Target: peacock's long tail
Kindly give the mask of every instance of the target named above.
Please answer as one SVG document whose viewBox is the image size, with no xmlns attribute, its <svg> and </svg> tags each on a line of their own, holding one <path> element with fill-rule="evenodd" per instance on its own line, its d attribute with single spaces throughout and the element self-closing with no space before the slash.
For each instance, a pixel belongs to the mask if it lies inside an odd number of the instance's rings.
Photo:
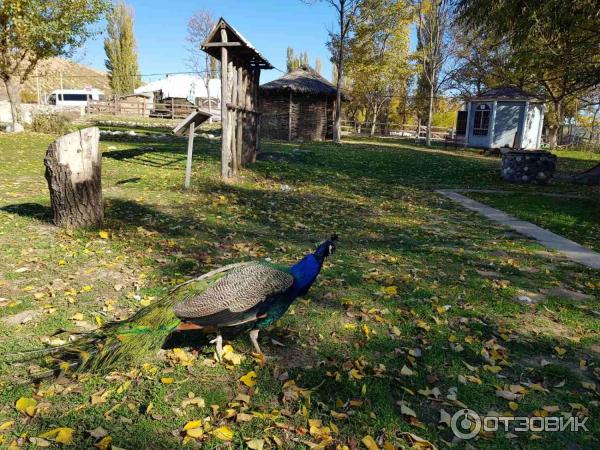
<svg viewBox="0 0 600 450">
<path fill-rule="evenodd" d="M 225 266 L 188 281 L 175 287 L 164 297 L 150 305 L 141 309 L 128 320 L 108 323 L 94 332 L 84 334 L 72 342 L 62 346 L 30 352 L 34 356 L 25 359 L 43 358 L 42 364 L 49 369 L 39 378 L 63 371 L 81 371 L 103 372 L 122 368 L 137 364 L 161 349 L 167 337 L 179 324 L 180 320 L 172 310 L 175 305 L 191 296 L 196 295 L 220 278 L 219 274 L 244 263 Z"/>
</svg>

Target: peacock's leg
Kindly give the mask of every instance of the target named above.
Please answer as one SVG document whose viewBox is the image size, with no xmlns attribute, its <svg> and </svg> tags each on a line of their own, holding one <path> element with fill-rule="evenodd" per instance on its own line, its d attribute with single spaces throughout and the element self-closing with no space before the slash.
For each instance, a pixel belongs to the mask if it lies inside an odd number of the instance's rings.
<svg viewBox="0 0 600 450">
<path fill-rule="evenodd" d="M 222 343 L 223 343 L 222 335 L 221 335 L 219 331 L 216 338 L 210 341 L 210 343 L 215 343 L 216 345 L 215 346 L 217 357 L 220 363 L 222 361 L 223 347 Z"/>
<path fill-rule="evenodd" d="M 255 329 L 250 330 L 249 335 L 250 339 L 255 349 L 258 354 L 263 354 L 262 350 L 261 350 L 257 340 L 259 332 L 259 329 Z"/>
</svg>

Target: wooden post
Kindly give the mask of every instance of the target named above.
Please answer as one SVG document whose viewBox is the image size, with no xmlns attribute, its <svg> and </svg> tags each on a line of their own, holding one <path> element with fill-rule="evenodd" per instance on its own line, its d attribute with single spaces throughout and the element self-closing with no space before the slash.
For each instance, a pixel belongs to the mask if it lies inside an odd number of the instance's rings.
<svg viewBox="0 0 600 450">
<path fill-rule="evenodd" d="M 99 148 L 99 128 L 93 127 L 70 133 L 59 138 L 49 146 L 44 160 L 44 164 L 46 168 L 45 175 L 49 188 L 54 224 L 58 226 L 75 227 L 100 226 L 103 220 L 103 205 L 101 185 L 101 154 Z"/>
<path fill-rule="evenodd" d="M 260 122 L 261 118 L 260 114 L 254 114 L 252 119 L 253 121 L 253 128 L 254 134 L 252 142 L 253 146 L 252 152 L 250 160 L 255 163 L 257 154 L 260 148 Z M 258 65 L 254 70 L 252 78 L 252 108 L 254 111 L 258 111 L 259 105 L 259 95 L 260 73 L 260 68 Z"/>
<path fill-rule="evenodd" d="M 228 179 L 232 177 L 231 164 L 231 153 L 229 143 L 229 124 L 227 103 L 229 102 L 228 87 L 228 69 L 229 65 L 228 60 L 228 51 L 226 45 L 221 48 L 221 122 L 222 126 L 221 161 L 221 177 L 224 179 Z M 222 28 L 220 32 L 221 36 L 221 43 L 227 43 L 227 34 L 225 28 Z"/>
<path fill-rule="evenodd" d="M 190 187 L 191 174 L 193 151 L 194 136 L 195 126 L 193 120 L 189 126 L 188 144 L 187 155 L 185 178 L 184 186 L 186 189 Z"/>
<path fill-rule="evenodd" d="M 241 167 L 242 163 L 243 135 L 243 131 L 245 112 L 240 109 L 237 113 L 237 131 L 236 136 L 237 140 L 236 145 L 236 168 Z M 243 69 L 241 66 L 237 68 L 237 98 L 236 105 L 242 108 L 246 108 L 245 101 L 245 92 L 243 80 Z"/>
<path fill-rule="evenodd" d="M 237 135 L 238 130 L 237 125 L 240 119 L 239 118 L 240 114 L 237 106 L 239 102 L 238 79 L 236 65 L 233 60 L 230 63 L 231 86 L 230 90 L 231 94 L 231 106 L 229 109 L 231 120 L 230 125 L 231 139 L 232 165 L 232 171 L 234 176 L 238 174 L 239 164 L 237 156 L 237 142 L 239 138 Z"/>
<path fill-rule="evenodd" d="M 171 119 L 174 119 L 175 111 L 174 102 L 174 98 L 171 98 Z"/>
</svg>

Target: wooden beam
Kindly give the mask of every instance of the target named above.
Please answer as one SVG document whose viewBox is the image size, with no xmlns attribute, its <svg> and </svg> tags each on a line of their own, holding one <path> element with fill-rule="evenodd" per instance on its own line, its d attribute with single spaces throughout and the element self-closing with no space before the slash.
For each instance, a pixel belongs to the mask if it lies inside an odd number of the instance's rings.
<svg viewBox="0 0 600 450">
<path fill-rule="evenodd" d="M 235 150 L 236 154 L 236 165 L 238 169 L 242 166 L 243 131 L 244 117 L 244 113 L 243 108 L 238 109 L 236 114 L 237 118 L 236 146 Z M 237 92 L 236 97 L 236 104 L 244 103 L 243 68 L 238 66 L 237 71 L 237 75 L 236 88 Z"/>
<path fill-rule="evenodd" d="M 227 108 L 234 110 L 243 111 L 241 112 L 249 113 L 257 115 L 260 115 L 261 113 L 253 109 L 249 109 L 241 106 L 239 105 L 235 105 L 231 103 L 227 103 Z"/>
<path fill-rule="evenodd" d="M 231 154 L 229 136 L 229 122 L 228 118 L 229 112 L 227 107 L 227 103 L 229 99 L 228 82 L 228 52 L 227 47 L 222 46 L 221 49 L 221 121 L 222 125 L 221 162 L 221 177 L 224 179 L 228 179 L 232 177 Z M 224 27 L 220 30 L 222 42 L 227 42 L 227 33 Z"/>
<path fill-rule="evenodd" d="M 195 126 L 194 122 L 192 121 L 189 126 L 188 146 L 187 153 L 187 158 L 185 176 L 184 186 L 186 189 L 190 187 L 192 161 L 194 136 Z"/>
<path fill-rule="evenodd" d="M 243 44 L 239 42 L 210 42 L 212 43 L 207 43 L 202 46 L 203 47 L 207 48 L 214 47 L 241 47 Z"/>
</svg>

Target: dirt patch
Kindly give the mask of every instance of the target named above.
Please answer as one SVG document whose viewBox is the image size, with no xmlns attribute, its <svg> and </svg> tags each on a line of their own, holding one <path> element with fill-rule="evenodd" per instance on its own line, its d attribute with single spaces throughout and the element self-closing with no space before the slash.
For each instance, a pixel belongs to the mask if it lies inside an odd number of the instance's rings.
<svg viewBox="0 0 600 450">
<path fill-rule="evenodd" d="M 579 342 L 581 336 L 573 329 L 542 314 L 532 312 L 520 315 L 516 320 L 518 321 L 520 334 L 543 335 L 567 339 L 575 342 Z"/>
<path fill-rule="evenodd" d="M 1 319 L 5 324 L 14 326 L 24 324 L 33 320 L 41 314 L 41 310 L 26 310 L 11 316 L 5 317 Z"/>
<path fill-rule="evenodd" d="M 586 294 L 576 291 L 569 290 L 564 288 L 556 287 L 558 288 L 546 289 L 542 290 L 542 293 L 548 296 L 562 298 L 575 301 L 579 301 L 592 300 L 594 296 Z"/>
<path fill-rule="evenodd" d="M 301 368 L 306 369 L 312 368 L 317 366 L 319 362 L 319 357 L 313 350 L 305 348 L 290 345 L 290 346 L 283 347 L 276 345 L 271 345 L 269 350 L 264 350 L 271 356 L 276 358 L 276 363 L 280 368 L 285 369 Z"/>
</svg>

